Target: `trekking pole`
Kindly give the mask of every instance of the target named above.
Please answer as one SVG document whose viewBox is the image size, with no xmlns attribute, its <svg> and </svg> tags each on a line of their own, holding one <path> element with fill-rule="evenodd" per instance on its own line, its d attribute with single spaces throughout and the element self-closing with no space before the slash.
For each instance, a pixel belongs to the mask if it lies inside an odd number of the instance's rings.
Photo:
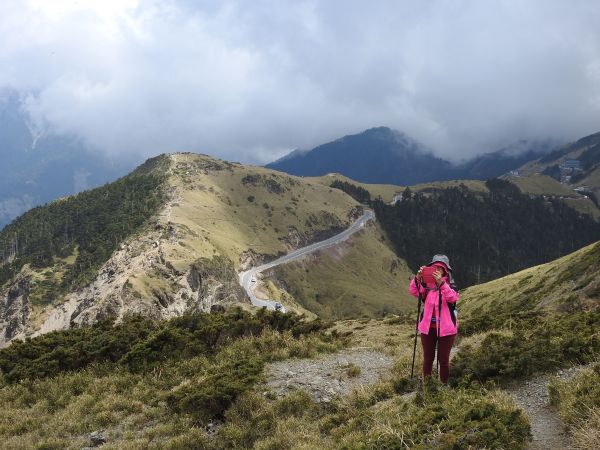
<svg viewBox="0 0 600 450">
<path fill-rule="evenodd" d="M 418 330 L 418 326 L 420 314 L 422 299 L 419 282 L 415 276 L 415 284 L 417 288 L 418 292 L 418 307 L 416 319 L 415 333 L 413 349 L 412 365 L 411 370 L 411 378 L 413 378 L 414 372 L 414 367 L 416 351 L 416 347 Z"/>
</svg>

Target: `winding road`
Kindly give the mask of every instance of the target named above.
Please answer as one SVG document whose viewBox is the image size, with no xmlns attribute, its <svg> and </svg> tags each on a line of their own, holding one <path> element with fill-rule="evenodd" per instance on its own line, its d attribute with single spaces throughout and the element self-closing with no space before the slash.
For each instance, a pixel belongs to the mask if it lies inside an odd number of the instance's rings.
<svg viewBox="0 0 600 450">
<path fill-rule="evenodd" d="M 317 242 L 289 253 L 275 260 L 239 273 L 239 282 L 250 298 L 253 305 L 261 307 L 266 307 L 271 310 L 279 309 L 285 313 L 285 309 L 278 301 L 260 299 L 256 297 L 252 288 L 257 282 L 257 275 L 262 272 L 276 266 L 290 262 L 303 256 L 335 245 L 346 240 L 353 234 L 363 228 L 364 225 L 375 217 L 374 212 L 370 210 L 366 210 L 349 228 L 334 236 L 323 241 Z"/>
</svg>

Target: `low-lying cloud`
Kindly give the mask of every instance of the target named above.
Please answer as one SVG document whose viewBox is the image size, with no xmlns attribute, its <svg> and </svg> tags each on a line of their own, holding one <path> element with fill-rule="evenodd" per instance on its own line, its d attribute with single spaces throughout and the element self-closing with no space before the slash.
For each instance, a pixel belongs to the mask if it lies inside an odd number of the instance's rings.
<svg viewBox="0 0 600 450">
<path fill-rule="evenodd" d="M 441 156 L 458 159 L 502 147 L 520 139 L 572 140 L 600 129 L 600 3 L 589 1 L 518 0 L 493 2 L 436 0 L 424 1 L 281 1 L 277 0 L 169 1 L 106 1 L 34 0 L 23 2 L 3 2 L 0 6 L 0 87 L 21 91 L 26 109 L 39 126 L 79 136 L 92 147 L 114 155 L 127 154 L 145 156 L 174 151 L 196 151 L 243 162 L 267 162 L 296 147 L 309 148 L 342 135 L 383 124 L 403 131 L 434 149 Z"/>
</svg>

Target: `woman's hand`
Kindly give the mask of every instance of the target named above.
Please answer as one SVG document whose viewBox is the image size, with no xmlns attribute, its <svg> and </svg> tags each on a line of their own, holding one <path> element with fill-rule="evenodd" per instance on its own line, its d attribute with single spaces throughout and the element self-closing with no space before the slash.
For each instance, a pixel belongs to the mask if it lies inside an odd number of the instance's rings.
<svg viewBox="0 0 600 450">
<path fill-rule="evenodd" d="M 438 287 L 439 286 L 444 282 L 443 278 L 444 271 L 440 268 L 438 267 L 432 274 Z"/>
<path fill-rule="evenodd" d="M 425 266 L 421 266 L 418 271 L 416 275 L 416 279 L 420 281 L 422 281 L 422 271 Z"/>
</svg>

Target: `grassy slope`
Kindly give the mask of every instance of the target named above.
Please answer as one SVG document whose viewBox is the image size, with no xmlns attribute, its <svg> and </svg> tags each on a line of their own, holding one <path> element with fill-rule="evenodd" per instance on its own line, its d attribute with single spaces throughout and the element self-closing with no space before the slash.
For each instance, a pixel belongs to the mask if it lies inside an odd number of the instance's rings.
<svg viewBox="0 0 600 450">
<path fill-rule="evenodd" d="M 493 381 L 503 384 L 528 379 L 539 373 L 553 373 L 562 368 L 575 366 L 596 360 L 600 349 L 598 334 L 600 326 L 600 241 L 564 257 L 484 284 L 471 287 L 462 292 L 459 304 L 460 335 L 459 351 L 452 360 L 451 383 L 462 384 L 474 381 L 481 383 Z"/>
<path fill-rule="evenodd" d="M 175 267 L 184 270 L 196 257 L 222 254 L 233 260 L 236 268 L 240 267 L 239 254 L 250 249 L 257 253 L 271 255 L 289 251 L 281 239 L 286 237 L 290 226 L 305 236 L 317 235 L 331 227 L 349 225 L 348 215 L 359 204 L 342 191 L 328 187 L 327 177 L 307 178 L 289 176 L 265 168 L 232 164 L 221 170 L 204 170 L 196 166 L 215 161 L 196 155 L 178 154 L 174 157 L 175 171 L 170 183 L 179 187 L 180 194 L 170 216 L 178 231 L 179 245 L 165 246 L 167 257 Z M 341 317 L 378 316 L 385 310 L 399 312 L 405 310 L 411 302 L 406 293 L 407 268 L 381 239 L 381 231 L 374 227 L 338 248 L 321 252 L 317 257 L 311 256 L 301 262 L 289 264 L 278 270 L 276 277 L 259 288 L 270 298 L 275 298 L 297 312 L 311 312 L 327 318 Z M 272 193 L 259 183 L 243 185 L 242 179 L 249 175 L 259 175 L 277 181 L 285 190 L 281 194 Z M 372 194 L 391 196 L 401 188 L 395 186 L 363 185 L 372 189 Z M 142 283 L 153 284 L 158 280 L 146 279 Z M 317 292 L 321 303 L 314 301 Z M 248 196 L 254 196 L 253 201 L 248 201 Z M 308 223 L 315 218 L 314 226 Z"/>
<path fill-rule="evenodd" d="M 339 190 L 263 168 L 232 163 L 197 154 L 174 154 L 170 156 L 169 184 L 172 198 L 169 206 L 159 219 L 165 229 L 169 229 L 174 238 L 162 240 L 161 249 L 164 260 L 181 272 L 186 272 L 192 264 L 200 258 L 211 258 L 221 255 L 231 260 L 236 270 L 240 270 L 241 262 L 240 255 L 250 250 L 257 254 L 264 254 L 267 260 L 278 254 L 287 252 L 291 246 L 300 246 L 323 233 L 331 233 L 332 228 L 346 227 L 351 221 L 349 213 L 359 205 L 350 197 Z M 130 286 L 143 297 L 152 297 L 154 291 L 169 293 L 178 287 L 170 285 L 162 273 L 154 271 L 137 271 L 129 278 Z"/>
<path fill-rule="evenodd" d="M 593 367 L 584 369 L 573 378 L 567 381 L 558 379 L 553 379 L 549 389 L 552 404 L 558 407 L 562 419 L 573 438 L 576 448 L 583 450 L 597 450 L 600 439 L 600 363 Z"/>
<path fill-rule="evenodd" d="M 567 186 L 546 175 L 539 174 L 523 177 L 507 176 L 506 179 L 519 187 L 522 192 L 537 195 L 546 194 L 544 195 L 571 196 L 578 196 L 577 193 Z"/>
<path fill-rule="evenodd" d="M 515 317 L 519 315 L 525 303 L 539 313 L 564 312 L 595 309 L 600 305 L 600 242 L 597 242 L 568 255 L 548 263 L 526 269 L 499 279 L 465 289 L 461 295 L 460 311 L 462 319 L 469 320 L 476 316 L 497 315 L 499 307 L 508 314 L 512 313 Z"/>
<path fill-rule="evenodd" d="M 588 214 L 597 220 L 600 220 L 600 210 L 590 199 L 582 198 L 566 198 L 562 200 L 574 209 L 581 213 Z"/>
<path fill-rule="evenodd" d="M 360 205 L 343 191 L 324 186 L 321 182 L 287 175 L 260 167 L 246 166 L 218 160 L 207 156 L 192 154 L 169 155 L 165 167 L 168 178 L 166 183 L 169 197 L 167 204 L 151 221 L 150 225 L 132 236 L 126 245 L 132 249 L 125 260 L 119 260 L 119 264 L 126 263 L 128 259 L 148 253 L 152 259 L 158 245 L 161 259 L 165 265 L 185 274 L 193 263 L 204 257 L 224 256 L 231 260 L 236 270 L 240 270 L 242 264 L 250 265 L 307 244 L 310 240 L 318 240 L 330 235 L 337 229 L 344 228 L 353 220 L 352 215 Z M 165 275 L 160 268 L 149 267 L 143 263 L 126 266 L 126 291 L 141 301 L 153 302 L 157 291 L 170 295 L 181 289 L 170 274 Z M 48 280 L 61 277 L 66 264 L 72 263 L 72 256 L 61 260 L 56 259 L 53 267 L 32 270 L 29 266 L 24 267 L 22 275 L 28 274 L 34 282 L 31 291 L 31 323 L 39 325 L 63 297 L 51 302 L 45 300 Z M 247 251 L 254 254 L 255 262 L 240 256 Z M 144 256 L 143 261 L 151 261 Z"/>
<path fill-rule="evenodd" d="M 600 189 L 600 167 L 599 167 L 594 170 L 584 179 L 578 184 L 580 185 L 591 186 Z"/>
<path fill-rule="evenodd" d="M 561 183 L 546 175 L 538 174 L 524 177 L 507 176 L 506 179 L 520 188 L 521 192 L 536 195 L 543 195 L 569 197 L 562 200 L 573 208 L 581 213 L 588 214 L 596 219 L 600 219 L 600 211 L 591 200 L 578 193 L 568 186 Z"/>
<path fill-rule="evenodd" d="M 401 193 L 404 189 L 404 187 L 390 184 L 371 184 L 358 182 L 341 174 L 336 173 L 334 174 L 330 174 L 318 177 L 307 177 L 302 179 L 317 182 L 325 186 L 329 186 L 333 181 L 337 180 L 350 183 L 361 187 L 367 190 L 371 194 L 371 198 L 376 199 L 374 198 L 381 197 L 386 202 L 391 202 L 395 194 Z"/>
<path fill-rule="evenodd" d="M 412 400 L 401 395 L 412 388 L 407 381 L 412 351 L 412 323 L 393 319 L 346 321 L 336 324 L 337 333 L 325 336 L 315 332 L 295 339 L 289 332 L 283 334 L 267 332 L 221 343 L 216 354 L 174 358 L 149 370 L 131 372 L 116 364 L 95 364 L 85 369 L 41 380 L 7 384 L 0 378 L 0 399 L 5 414 L 0 416 L 0 438 L 4 448 L 77 449 L 89 445 L 88 434 L 101 428 L 108 441 L 102 448 L 152 449 L 299 448 L 305 449 L 372 448 L 394 448 L 401 437 L 414 448 L 456 448 L 461 444 L 470 448 L 524 448 L 528 430 L 526 419 L 507 395 L 497 390 L 475 389 L 440 390 L 435 384 L 420 390 Z M 263 394 L 265 387 L 255 377 L 252 368 L 236 367 L 238 361 L 274 361 L 297 357 L 312 357 L 338 349 L 343 344 L 374 348 L 394 357 L 396 364 L 390 378 L 368 387 L 362 387 L 327 404 L 318 404 L 302 391 L 294 392 L 282 399 Z M 233 403 L 215 427 L 205 427 L 211 399 Z"/>
<path fill-rule="evenodd" d="M 260 167 L 246 166 L 195 154 L 175 154 L 169 156 L 167 185 L 170 192 L 168 205 L 154 220 L 163 231 L 144 230 L 139 238 L 143 242 L 136 251 L 144 252 L 160 239 L 160 256 L 167 264 L 184 274 L 198 258 L 211 258 L 221 255 L 231 260 L 236 270 L 258 263 L 262 258 L 267 260 L 330 234 L 337 228 L 345 228 L 352 221 L 351 214 L 360 205 L 347 194 L 324 183 L 324 177 L 312 179 L 291 176 Z M 320 292 L 322 301 L 335 306 L 309 309 L 332 318 L 331 308 L 341 305 L 342 317 L 380 314 L 386 304 L 393 305 L 390 311 L 402 311 L 406 300 L 405 285 L 406 267 L 380 239 L 380 232 L 372 229 L 341 250 L 346 256 L 329 257 L 327 252 L 320 256 L 320 275 L 311 278 L 312 288 L 307 288 L 306 283 L 309 279 L 296 276 L 290 266 L 280 279 L 294 292 Z M 127 290 L 142 300 L 155 298 L 156 292 L 174 294 L 180 287 L 161 271 L 141 265 L 127 269 Z M 37 289 L 43 287 L 45 278 L 60 276 L 65 261 L 56 261 L 55 267 L 41 271 L 26 270 L 36 282 L 31 299 L 36 307 L 31 319 L 37 324 L 47 317 L 50 305 L 43 302 Z M 277 288 L 278 282 L 264 286 L 270 297 L 281 299 L 286 306 L 298 312 L 308 312 L 304 307 L 312 304 L 302 294 L 296 300 Z M 391 196 L 399 187 L 372 185 L 375 192 Z M 255 262 L 240 257 L 245 252 L 252 252 Z M 392 261 L 398 261 L 394 273 L 389 272 Z M 373 287 L 368 287 L 371 280 L 377 280 Z"/>
<path fill-rule="evenodd" d="M 378 227 L 371 225 L 345 243 L 332 249 L 328 249 L 276 269 L 276 278 L 282 281 L 286 291 L 303 307 L 325 319 L 336 319 L 352 317 L 378 317 L 385 313 L 395 313 L 411 311 L 415 303 L 406 291 L 410 272 L 404 261 L 398 259 L 381 238 L 381 232 Z"/>
<path fill-rule="evenodd" d="M 179 196 L 171 212 L 171 221 L 180 229 L 182 246 L 188 250 L 172 249 L 172 253 L 180 255 L 179 262 L 186 263 L 186 253 L 194 253 L 194 257 L 203 256 L 209 257 L 217 253 L 228 257 L 239 267 L 239 257 L 242 252 L 252 249 L 257 253 L 273 255 L 289 251 L 283 241 L 291 227 L 308 237 L 333 227 L 345 227 L 350 223 L 349 214 L 357 204 L 354 200 L 339 190 L 325 187 L 318 183 L 282 174 L 265 168 L 220 162 L 208 157 L 188 154 L 177 154 L 172 156 L 175 167 L 170 183 L 178 188 Z M 281 193 L 272 192 L 262 184 L 262 180 L 273 180 L 283 188 Z M 255 183 L 243 183 L 243 178 L 250 175 L 266 177 Z M 204 169 L 206 164 L 220 164 L 220 169 Z M 309 224 L 312 215 L 314 225 Z"/>
</svg>

